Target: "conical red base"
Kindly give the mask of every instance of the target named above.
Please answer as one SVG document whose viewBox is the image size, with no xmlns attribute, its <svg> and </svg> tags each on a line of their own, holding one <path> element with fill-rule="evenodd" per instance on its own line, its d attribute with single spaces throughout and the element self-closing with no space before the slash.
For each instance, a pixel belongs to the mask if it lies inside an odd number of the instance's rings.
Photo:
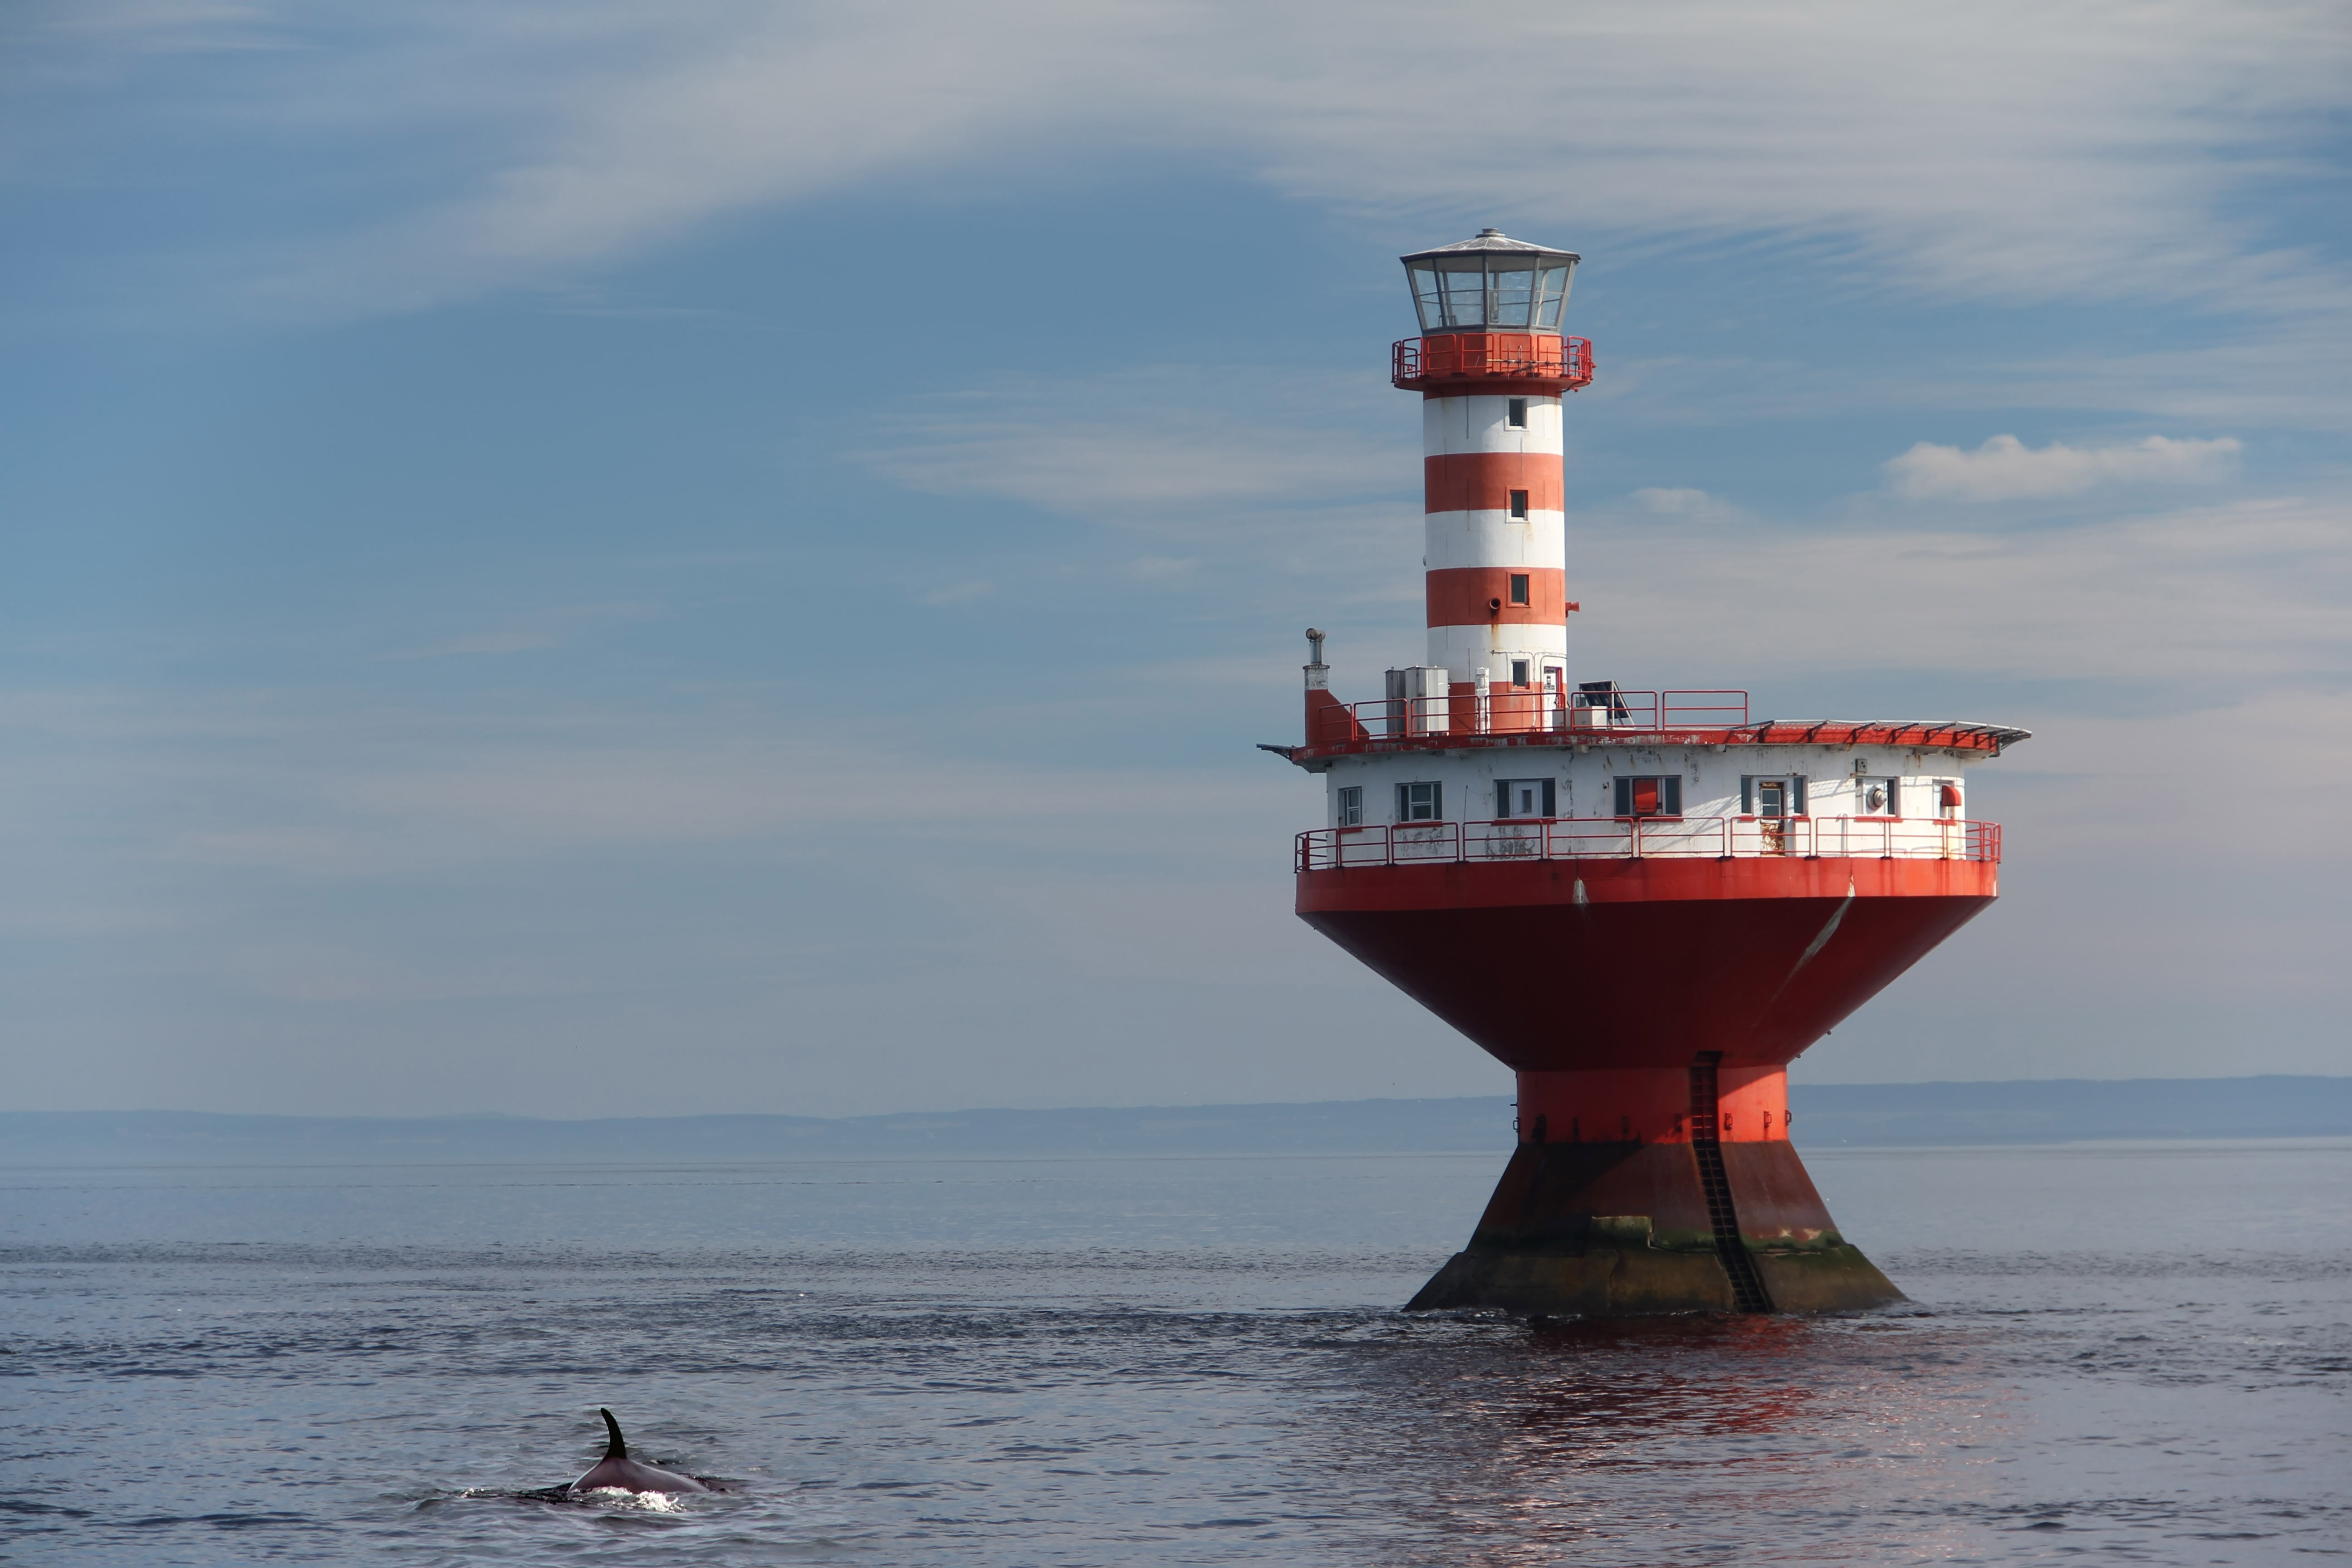
<svg viewBox="0 0 2352 1568">
<path fill-rule="evenodd" d="M 1816 1312 L 1861 1310 L 1901 1300 L 1901 1292 L 1839 1232 L 1786 1135 L 1785 1078 L 1778 1070 L 1718 1085 L 1716 1064 L 1705 1060 L 1681 1073 L 1521 1074 L 1521 1142 L 1470 1242 L 1408 1303 L 1408 1310 L 1486 1308 L 1527 1315 L 1634 1316 L 1699 1311 Z M 1664 1125 L 1641 1126 L 1639 1107 L 1678 1101 L 1686 1108 Z M 1609 1136 L 1588 1142 L 1586 1127 L 1602 1128 Z"/>
<path fill-rule="evenodd" d="M 1789 1142 L 1785 1065 L 1995 899 L 1999 867 L 1991 860 L 1746 856 L 1435 861 L 1302 871 L 1297 904 L 1304 919 L 1518 1073 L 1521 1143 L 1469 1246 L 1415 1296 L 1412 1308 L 1495 1308 L 1528 1314 L 1642 1314 L 1715 1310 L 1828 1311 L 1867 1308 L 1903 1299 L 1883 1274 L 1842 1237 Z"/>
</svg>

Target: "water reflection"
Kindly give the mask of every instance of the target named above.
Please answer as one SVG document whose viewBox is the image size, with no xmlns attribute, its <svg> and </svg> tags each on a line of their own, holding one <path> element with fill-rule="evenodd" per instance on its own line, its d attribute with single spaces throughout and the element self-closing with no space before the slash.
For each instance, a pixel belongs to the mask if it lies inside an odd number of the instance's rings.
<svg viewBox="0 0 2352 1568">
<path fill-rule="evenodd" d="M 1479 1564 L 1558 1560 L 1570 1549 L 1596 1542 L 1641 1561 L 1822 1559 L 1859 1531 L 1884 1546 L 1884 1510 L 1913 1512 L 1912 1544 L 1925 1551 L 1942 1540 L 1958 1552 L 1965 1530 L 1945 1504 L 1980 1494 L 1978 1456 L 2001 1426 L 2001 1405 L 1958 1331 L 1919 1317 L 1832 1321 L 1696 1317 L 1524 1325 L 1463 1321 L 1349 1347 L 1328 1373 L 1312 1463 L 1349 1477 L 1369 1507 L 1384 1498 L 1401 1541 Z"/>
</svg>

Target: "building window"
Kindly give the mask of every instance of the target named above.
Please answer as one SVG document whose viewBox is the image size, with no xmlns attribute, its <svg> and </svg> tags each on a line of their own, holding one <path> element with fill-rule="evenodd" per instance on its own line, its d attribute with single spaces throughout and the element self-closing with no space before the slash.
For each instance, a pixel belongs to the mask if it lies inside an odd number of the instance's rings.
<svg viewBox="0 0 2352 1568">
<path fill-rule="evenodd" d="M 1529 492 L 1522 489 L 1514 489 L 1507 492 L 1509 514 L 1514 521 L 1527 521 L 1529 514 Z"/>
<path fill-rule="evenodd" d="M 1527 574 L 1509 574 L 1508 578 L 1508 603 L 1517 606 L 1528 606 L 1531 605 L 1530 591 L 1530 575 Z"/>
<path fill-rule="evenodd" d="M 1790 816 L 1801 816 L 1807 815 L 1807 779 L 1802 775 L 1767 777 L 1746 775 L 1741 778 L 1740 815 L 1773 819 Z"/>
<path fill-rule="evenodd" d="M 1512 684 L 1517 687 L 1528 687 L 1530 682 L 1530 661 L 1523 659 L 1514 659 L 1510 664 Z"/>
<path fill-rule="evenodd" d="M 1555 780 L 1547 778 L 1497 781 L 1497 819 L 1518 818 L 1549 818 L 1557 816 Z"/>
<path fill-rule="evenodd" d="M 1402 823 L 1443 820 L 1442 784 L 1436 781 L 1398 784 L 1396 820 Z"/>
<path fill-rule="evenodd" d="M 1892 778 L 1874 778 L 1858 774 L 1853 780 L 1856 815 L 1900 816 L 1900 788 L 1898 780 Z"/>
<path fill-rule="evenodd" d="M 1680 775 L 1617 777 L 1614 781 L 1614 815 L 1621 817 L 1681 816 Z"/>
<path fill-rule="evenodd" d="M 1509 428 L 1525 429 L 1528 424 L 1528 400 L 1524 398 L 1509 398 L 1507 406 L 1507 424 Z"/>
<path fill-rule="evenodd" d="M 1336 791 L 1336 826 L 1342 827 L 1361 826 L 1363 820 L 1363 792 L 1361 786 L 1344 786 Z"/>
</svg>

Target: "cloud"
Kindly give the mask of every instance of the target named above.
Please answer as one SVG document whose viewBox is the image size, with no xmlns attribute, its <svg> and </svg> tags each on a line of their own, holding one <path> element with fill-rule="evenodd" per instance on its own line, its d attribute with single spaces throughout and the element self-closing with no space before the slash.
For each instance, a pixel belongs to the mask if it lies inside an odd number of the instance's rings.
<svg viewBox="0 0 2352 1568">
<path fill-rule="evenodd" d="M 1362 488 L 1365 466 L 1350 453 L 1302 451 L 1280 432 L 1233 426 L 1211 415 L 1145 424 L 1040 425 L 1013 421 L 971 421 L 936 426 L 930 441 L 871 456 L 869 464 L 912 489 L 940 494 L 984 494 L 1028 501 L 1074 514 L 1266 499 L 1338 486 L 1354 493 Z M 1336 444 L 1351 448 L 1359 443 L 1341 437 Z"/>
<path fill-rule="evenodd" d="M 1918 289 L 1973 299 L 2205 299 L 2255 311 L 2345 306 L 2345 279 L 2321 258 L 2275 247 L 2245 212 L 2251 184 L 2307 171 L 2352 71 L 2352 33 L 2331 5 L 2098 0 L 2061 7 L 2000 0 L 1959 7 L 1885 6 L 1863 0 L 1668 0 L 1635 8 L 1587 1 L 1518 18 L 1506 34 L 1439 26 L 1403 0 L 1211 1 L 1177 7 L 1129 0 L 906 0 L 893 5 L 516 0 L 341 21 L 287 4 L 156 12 L 155 33 L 182 49 L 210 23 L 231 44 L 275 25 L 302 47 L 247 54 L 233 92 L 142 93 L 139 122 L 175 114 L 177 135 L 275 136 L 292 147 L 339 137 L 338 167 L 371 143 L 415 172 L 405 210 L 267 268 L 286 295 L 347 310 L 402 307 L 523 283 L 688 237 L 725 216 L 898 178 L 984 191 L 1103 166 L 1148 149 L 1245 169 L 1287 195 L 1438 231 L 1490 213 L 1571 244 L 1604 233 L 1801 237 Z M 136 7 L 102 32 L 34 29 L 41 50 L 137 52 Z M 43 79 L 80 83 L 107 74 L 51 60 Z M 888 83 L 889 112 L 874 112 L 876 83 Z"/>
<path fill-rule="evenodd" d="M 635 623 L 657 618 L 662 607 L 649 604 L 607 604 L 560 607 L 534 612 L 520 618 L 521 623 L 502 628 L 462 635 L 418 647 L 395 650 L 378 656 L 383 661 L 400 662 L 454 657 L 496 657 L 540 651 L 565 645 L 583 628 L 602 623 Z"/>
<path fill-rule="evenodd" d="M 1097 852 L 1070 837 L 1074 823 L 1108 829 L 1137 813 L 1214 823 L 1220 791 L 1164 770 L 1064 769 L 945 755 L 844 725 L 824 741 L 756 710 L 690 719 L 610 711 L 510 710 L 488 717 L 370 705 L 321 704 L 298 694 L 215 697 L 202 704 L 61 692 L 43 697 L 0 693 L 0 727 L 22 758 L 4 773 L 15 798 L 41 803 L 0 832 L 14 852 L 109 821 L 138 820 L 142 865 L 265 868 L 326 876 L 383 876 L 597 852 L 731 845 L 784 855 L 833 853 L 850 833 L 881 830 L 918 858 L 983 857 L 1013 846 L 1024 861 L 1056 862 Z M 1034 694 L 1014 692 L 1000 706 L 966 709 L 1002 734 L 1042 722 Z M 1206 864 L 1257 851 L 1221 828 L 1188 841 L 1183 854 Z M 1259 805 L 1284 802 L 1286 775 L 1253 767 L 1243 773 Z M 1261 682 L 1278 672 L 1246 669 Z"/>
<path fill-rule="evenodd" d="M 1633 492 L 1633 500 L 1647 511 L 1659 516 L 1690 516 L 1706 511 L 1715 504 L 1706 490 L 1690 488 L 1641 488 Z"/>
<path fill-rule="evenodd" d="M 977 389 L 932 398 L 917 406 L 918 437 L 865 455 L 865 463 L 908 488 L 938 494 L 982 494 L 1025 501 L 1073 515 L 1103 517 L 1281 500 L 1349 499 L 1418 486 L 1419 468 L 1395 442 L 1375 442 L 1359 430 L 1299 425 L 1275 411 L 1310 407 L 1344 418 L 1366 395 L 1360 381 L 1328 387 L 1277 370 L 1160 366 L 1108 376 L 1034 381 L 1009 377 Z"/>
<path fill-rule="evenodd" d="M 2163 687 L 2176 707 L 2237 700 L 2284 682 L 2304 689 L 2352 686 L 2352 498 L 2261 500 L 2050 529 L 1884 532 L 1762 528 L 1740 520 L 1693 521 L 1670 552 L 1659 549 L 1654 523 L 1635 513 L 1597 514 L 1580 522 L 1575 558 L 1583 609 L 1573 626 L 1580 658 L 1617 663 L 1608 673 L 1634 688 L 1843 678 L 1858 670 L 1938 672 L 1977 684 L 2116 682 L 2118 690 Z"/>
<path fill-rule="evenodd" d="M 497 656 L 543 649 L 554 646 L 557 639 L 552 632 L 519 630 L 464 636 L 425 647 L 383 656 L 390 660 L 405 660 L 459 656 Z"/>
<path fill-rule="evenodd" d="M 921 595 L 921 602 L 927 605 L 940 606 L 968 603 L 990 596 L 996 591 L 992 584 L 983 580 L 971 580 L 933 589 Z"/>
<path fill-rule="evenodd" d="M 2104 483 L 2189 484 L 2219 482 L 2234 473 L 2242 443 L 2231 437 L 2174 439 L 2153 435 L 2137 443 L 2079 448 L 2054 442 L 2042 448 L 2029 448 L 2013 435 L 1999 435 L 1972 451 L 1922 441 L 1884 466 L 1896 492 L 1909 498 L 1992 501 L 2077 494 Z"/>
</svg>

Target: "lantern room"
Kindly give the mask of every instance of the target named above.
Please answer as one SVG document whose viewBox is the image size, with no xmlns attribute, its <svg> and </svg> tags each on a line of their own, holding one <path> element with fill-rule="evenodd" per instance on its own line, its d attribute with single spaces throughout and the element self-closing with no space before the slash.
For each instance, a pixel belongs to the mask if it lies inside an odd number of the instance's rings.
<svg viewBox="0 0 2352 1568">
<path fill-rule="evenodd" d="M 1507 330 L 1558 333 L 1579 255 L 1514 240 L 1493 227 L 1469 240 L 1404 257 L 1423 335 Z"/>
</svg>

